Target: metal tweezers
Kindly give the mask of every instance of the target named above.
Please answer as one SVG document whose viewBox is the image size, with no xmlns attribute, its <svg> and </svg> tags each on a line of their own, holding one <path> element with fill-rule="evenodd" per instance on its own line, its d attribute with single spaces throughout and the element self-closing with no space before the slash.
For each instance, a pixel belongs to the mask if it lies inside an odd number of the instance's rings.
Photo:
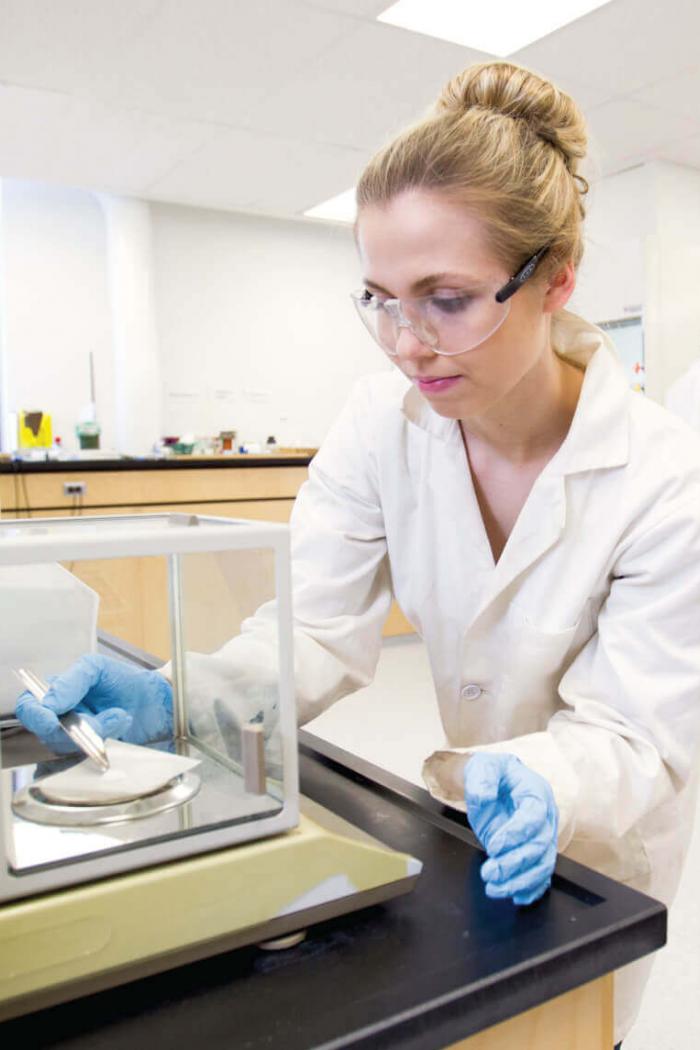
<svg viewBox="0 0 700 1050">
<path fill-rule="evenodd" d="M 104 772 L 109 769 L 110 765 L 103 740 L 90 724 L 87 719 L 76 712 L 72 711 L 58 717 L 59 725 L 83 753 L 97 765 L 100 770 Z M 23 685 L 39 702 L 43 701 L 49 689 L 49 685 L 32 672 L 19 667 L 15 672 Z"/>
</svg>

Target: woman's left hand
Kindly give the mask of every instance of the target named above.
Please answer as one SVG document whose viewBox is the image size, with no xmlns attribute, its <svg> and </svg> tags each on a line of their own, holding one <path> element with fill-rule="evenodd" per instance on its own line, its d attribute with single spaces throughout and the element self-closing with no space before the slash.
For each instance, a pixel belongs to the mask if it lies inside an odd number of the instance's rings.
<svg viewBox="0 0 700 1050">
<path fill-rule="evenodd" d="M 469 822 L 490 858 L 480 868 L 487 895 L 493 898 L 512 898 L 516 905 L 527 905 L 539 899 L 549 887 L 556 860 L 558 813 L 551 787 L 545 779 L 525 765 L 515 755 L 478 752 L 469 759 L 464 772 L 465 798 Z"/>
</svg>

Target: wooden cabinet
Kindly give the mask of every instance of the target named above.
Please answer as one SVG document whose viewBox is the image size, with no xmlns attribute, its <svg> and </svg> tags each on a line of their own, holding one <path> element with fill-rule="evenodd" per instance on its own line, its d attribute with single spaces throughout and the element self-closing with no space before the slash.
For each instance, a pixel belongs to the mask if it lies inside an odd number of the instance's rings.
<svg viewBox="0 0 700 1050">
<path fill-rule="evenodd" d="M 0 474 L 0 507 L 3 512 L 14 510 L 36 512 L 41 508 L 74 510 L 76 506 L 113 508 L 112 513 L 123 507 L 148 507 L 197 502 L 206 503 L 287 498 L 293 500 L 307 475 L 306 465 L 279 467 L 219 467 L 84 471 L 76 469 L 46 473 Z M 63 492 L 65 483 L 81 483 L 85 493 L 78 499 Z"/>
<path fill-rule="evenodd" d="M 448 1050 L 564 1050 L 613 1050 L 613 978 L 611 974 L 573 990 L 451 1046 Z"/>
<path fill-rule="evenodd" d="M 228 466 L 96 471 L 74 469 L 43 473 L 0 474 L 0 510 L 2 518 L 55 517 L 156 513 L 172 511 L 254 520 L 288 522 L 296 495 L 307 476 L 307 466 L 293 464 L 282 466 Z M 100 628 L 165 660 L 170 654 L 167 614 L 167 580 L 165 562 L 162 558 L 138 558 L 82 563 L 74 571 L 100 595 Z M 414 631 L 394 602 L 382 633 L 388 637 Z M 65 495 L 64 484 L 80 482 L 85 489 L 80 497 Z"/>
</svg>

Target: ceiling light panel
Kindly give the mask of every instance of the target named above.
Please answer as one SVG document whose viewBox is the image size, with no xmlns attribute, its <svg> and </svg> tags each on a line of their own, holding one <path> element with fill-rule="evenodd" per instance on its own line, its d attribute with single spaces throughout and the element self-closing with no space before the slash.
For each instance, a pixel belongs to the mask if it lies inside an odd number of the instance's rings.
<svg viewBox="0 0 700 1050">
<path fill-rule="evenodd" d="M 304 215 L 308 217 L 348 223 L 354 223 L 356 216 L 355 188 L 354 187 L 324 202 L 305 211 Z"/>
<path fill-rule="evenodd" d="M 382 22 L 458 44 L 500 57 L 506 57 L 593 11 L 608 4 L 612 0 L 558 0 L 557 4 L 538 2 L 523 5 L 522 0 L 501 0 L 497 5 L 463 0 L 399 0 L 377 17 Z"/>
</svg>

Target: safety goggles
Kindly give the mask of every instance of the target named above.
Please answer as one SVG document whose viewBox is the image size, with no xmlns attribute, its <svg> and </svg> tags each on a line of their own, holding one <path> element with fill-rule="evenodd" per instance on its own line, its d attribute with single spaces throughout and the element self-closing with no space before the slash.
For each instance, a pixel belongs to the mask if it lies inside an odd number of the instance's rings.
<svg viewBox="0 0 700 1050">
<path fill-rule="evenodd" d="M 508 316 L 511 298 L 533 274 L 548 248 L 545 247 L 531 257 L 507 283 L 487 283 L 467 289 L 446 291 L 437 294 L 408 298 L 383 298 L 365 289 L 352 293 L 351 297 L 363 323 L 380 347 L 390 356 L 397 356 L 397 346 L 401 328 L 409 328 L 418 340 L 437 354 L 444 356 L 455 356 L 476 348 L 498 330 Z"/>
</svg>

